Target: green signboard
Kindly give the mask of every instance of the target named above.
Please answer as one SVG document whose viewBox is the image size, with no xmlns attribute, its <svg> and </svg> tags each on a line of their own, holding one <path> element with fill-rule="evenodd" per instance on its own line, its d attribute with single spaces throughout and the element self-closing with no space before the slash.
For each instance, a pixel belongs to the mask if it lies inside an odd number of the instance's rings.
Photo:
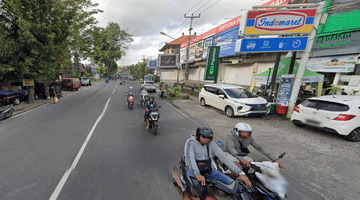
<svg viewBox="0 0 360 200">
<path fill-rule="evenodd" d="M 214 80 L 214 83 L 217 83 L 218 70 L 219 66 L 219 58 L 220 46 L 210 46 L 208 49 L 207 63 L 206 66 L 205 76 L 204 80 Z"/>
</svg>

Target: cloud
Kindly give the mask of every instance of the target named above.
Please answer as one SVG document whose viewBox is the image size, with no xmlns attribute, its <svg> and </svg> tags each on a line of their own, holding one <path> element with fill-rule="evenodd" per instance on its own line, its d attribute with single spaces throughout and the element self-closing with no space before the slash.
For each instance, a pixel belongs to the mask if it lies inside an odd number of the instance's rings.
<svg viewBox="0 0 360 200">
<path fill-rule="evenodd" d="M 99 22 L 98 26 L 105 27 L 110 22 L 117 22 L 122 29 L 128 29 L 129 32 L 134 35 L 134 41 L 129 48 L 128 54 L 121 59 L 118 63 L 120 65 L 127 65 L 135 63 L 140 60 L 142 55 L 153 56 L 157 56 L 159 49 L 166 43 L 173 40 L 160 34 L 160 30 L 175 38 L 179 37 L 184 33 L 188 35 L 189 24 L 190 20 L 183 17 L 186 12 L 199 2 L 201 2 L 186 15 L 191 15 L 194 11 L 194 15 L 197 15 L 215 3 L 215 5 L 202 13 L 200 19 L 194 19 L 193 24 L 194 29 L 192 33 L 196 32 L 199 35 L 227 21 L 240 15 L 245 11 L 240 9 L 250 9 L 252 5 L 260 5 L 265 2 L 258 0 L 251 1 L 245 0 L 220 0 L 217 4 L 217 0 L 156 0 L 92 0 L 93 3 L 99 3 L 99 8 L 105 11 L 96 16 Z"/>
</svg>

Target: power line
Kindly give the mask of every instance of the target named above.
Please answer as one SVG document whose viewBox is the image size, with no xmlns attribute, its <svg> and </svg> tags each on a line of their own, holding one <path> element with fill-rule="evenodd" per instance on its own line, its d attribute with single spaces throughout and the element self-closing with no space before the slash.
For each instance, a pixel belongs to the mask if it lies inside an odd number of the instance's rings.
<svg viewBox="0 0 360 200">
<path fill-rule="evenodd" d="M 202 8 L 211 1 L 213 0 L 210 0 L 204 4 L 199 8 L 192 13 L 194 13 L 201 9 Z"/>
<path fill-rule="evenodd" d="M 222 0 L 219 0 L 213 4 L 201 12 L 199 13 L 201 14 L 209 9 L 216 4 Z"/>
</svg>

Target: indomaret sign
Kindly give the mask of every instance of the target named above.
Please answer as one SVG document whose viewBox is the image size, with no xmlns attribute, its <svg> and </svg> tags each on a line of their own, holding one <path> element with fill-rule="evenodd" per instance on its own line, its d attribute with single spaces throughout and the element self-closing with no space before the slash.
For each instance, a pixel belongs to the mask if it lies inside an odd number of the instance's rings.
<svg viewBox="0 0 360 200">
<path fill-rule="evenodd" d="M 258 10 L 248 11 L 246 15 L 241 19 L 239 34 L 240 36 L 249 35 L 269 35 L 273 34 L 278 35 L 287 34 L 308 33 L 312 30 L 314 19 L 316 13 L 316 9 L 298 9 L 296 10 L 272 10 L 268 11 Z"/>
</svg>

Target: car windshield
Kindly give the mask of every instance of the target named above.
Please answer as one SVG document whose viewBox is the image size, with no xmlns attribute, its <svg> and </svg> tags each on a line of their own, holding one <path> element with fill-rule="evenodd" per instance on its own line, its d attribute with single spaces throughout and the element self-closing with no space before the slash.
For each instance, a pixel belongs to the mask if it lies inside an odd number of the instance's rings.
<svg viewBox="0 0 360 200">
<path fill-rule="evenodd" d="M 88 78 L 83 78 L 84 81 L 88 80 L 86 79 Z"/>
<path fill-rule="evenodd" d="M 154 84 L 154 82 L 145 82 L 145 84 Z"/>
<path fill-rule="evenodd" d="M 241 88 L 234 88 L 230 89 L 224 89 L 224 90 L 230 97 L 235 98 L 257 98 L 258 96 L 251 92 L 245 89 Z"/>
</svg>

